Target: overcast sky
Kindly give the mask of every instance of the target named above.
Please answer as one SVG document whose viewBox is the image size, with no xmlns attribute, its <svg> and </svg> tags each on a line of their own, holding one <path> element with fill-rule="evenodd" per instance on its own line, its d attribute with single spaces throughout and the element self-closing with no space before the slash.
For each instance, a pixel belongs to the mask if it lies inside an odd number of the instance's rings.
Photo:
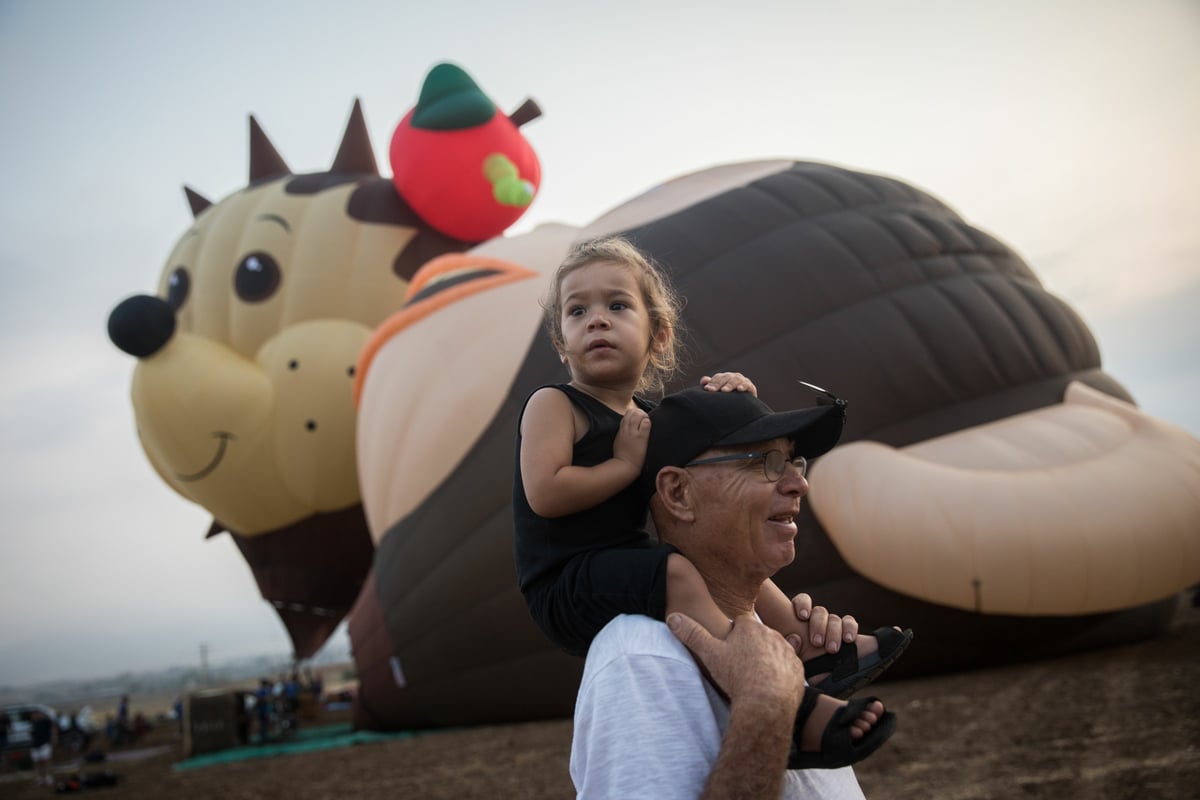
<svg viewBox="0 0 1200 800">
<path fill-rule="evenodd" d="M 1019 252 L 1047 286 L 1079 311 L 1099 341 L 1105 366 L 1147 410 L 1200 436 L 1200 6 L 1195 0 L 943 2 L 680 1 L 484 2 L 382 2 L 207 2 L 0 0 L 0 358 L 0 508 L 0 685 L 193 663 L 206 642 L 210 661 L 289 649 L 287 636 L 228 536 L 204 541 L 210 515 L 169 490 L 153 473 L 136 440 L 128 389 L 134 362 L 109 343 L 104 330 L 110 308 L 129 294 L 152 292 L 169 250 L 191 222 L 183 184 L 216 201 L 247 183 L 247 116 L 254 113 L 294 172 L 321 171 L 330 165 L 354 98 L 361 98 L 382 170 L 392 128 L 413 104 L 426 71 L 441 60 L 458 62 L 507 112 L 533 96 L 546 115 L 523 129 L 542 160 L 543 190 L 514 233 L 550 220 L 580 225 L 659 182 L 712 164 L 783 156 L 823 161 L 898 177 L 929 191 Z"/>
</svg>

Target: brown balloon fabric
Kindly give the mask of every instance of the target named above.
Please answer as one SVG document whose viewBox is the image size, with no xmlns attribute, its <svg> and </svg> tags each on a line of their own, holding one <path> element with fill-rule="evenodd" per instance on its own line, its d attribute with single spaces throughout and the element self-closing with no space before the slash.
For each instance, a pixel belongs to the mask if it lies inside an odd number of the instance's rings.
<svg viewBox="0 0 1200 800">
<path fill-rule="evenodd" d="M 1022 259 L 996 238 L 968 224 L 941 201 L 899 180 L 817 163 L 795 162 L 744 168 L 754 179 L 686 201 L 687 182 L 644 194 L 606 219 L 621 219 L 624 233 L 665 267 L 685 301 L 686 365 L 669 390 L 695 385 L 701 375 L 737 369 L 755 380 L 761 398 L 776 410 L 812 406 L 815 398 L 801 380 L 824 386 L 849 402 L 843 444 L 870 440 L 896 449 L 1063 402 L 1067 384 L 1076 381 L 1124 402 L 1131 398 L 1101 367 L 1098 346 L 1078 314 L 1046 290 Z M 514 583 L 510 498 L 516 421 L 523 401 L 535 387 L 567 377 L 544 333 L 537 334 L 500 410 L 457 468 L 411 513 L 372 529 L 378 543 L 371 597 L 360 598 L 351 632 L 358 658 L 365 726 L 387 728 L 498 722 L 570 715 L 582 662 L 557 653 L 534 627 Z M 804 590 L 835 611 L 854 614 L 864 629 L 897 623 L 917 631 L 915 643 L 888 674 L 896 676 L 938 672 L 1050 655 L 1153 636 L 1168 625 L 1173 600 L 1158 600 L 1098 613 L 1029 616 L 978 613 L 903 594 L 852 569 L 805 503 L 798 519 L 797 559 L 775 579 L 790 594 Z M 389 666 L 380 665 L 374 623 L 386 626 Z M 421 425 L 454 425 L 454 420 L 426 419 Z M 463 320 L 464 336 L 481 335 Z M 1160 466 L 1167 481 L 1176 462 Z"/>
<path fill-rule="evenodd" d="M 272 604 L 289 633 L 295 659 L 307 659 L 318 651 L 352 607 L 371 566 L 374 550 L 361 505 L 343 511 L 316 515 L 286 528 L 255 536 L 231 535 L 252 571 L 263 598 Z"/>
</svg>

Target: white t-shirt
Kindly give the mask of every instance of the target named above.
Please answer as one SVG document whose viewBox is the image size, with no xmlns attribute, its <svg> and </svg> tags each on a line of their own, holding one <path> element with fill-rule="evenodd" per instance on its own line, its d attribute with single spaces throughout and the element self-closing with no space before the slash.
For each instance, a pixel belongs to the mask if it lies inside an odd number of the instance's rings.
<svg viewBox="0 0 1200 800">
<path fill-rule="evenodd" d="M 579 798 L 668 800 L 699 797 L 718 755 L 729 718 L 729 707 L 703 676 L 692 656 L 663 623 L 644 616 L 622 614 L 609 623 L 594 640 L 589 651 L 575 709 L 570 771 Z M 829 800 L 864 800 L 852 767 L 830 770 L 786 771 L 781 797 Z"/>
</svg>

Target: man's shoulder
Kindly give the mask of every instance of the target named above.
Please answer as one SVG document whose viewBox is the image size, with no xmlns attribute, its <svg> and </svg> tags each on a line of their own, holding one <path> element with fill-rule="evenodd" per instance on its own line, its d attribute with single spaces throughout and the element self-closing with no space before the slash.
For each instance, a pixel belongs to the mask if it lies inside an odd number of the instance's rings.
<svg viewBox="0 0 1200 800">
<path fill-rule="evenodd" d="M 662 658 L 680 662 L 694 668 L 694 661 L 689 652 L 670 631 L 666 624 L 647 616 L 626 614 L 617 616 L 606 625 L 594 639 L 588 652 L 586 669 L 598 669 L 618 659 L 633 657 Z"/>
</svg>

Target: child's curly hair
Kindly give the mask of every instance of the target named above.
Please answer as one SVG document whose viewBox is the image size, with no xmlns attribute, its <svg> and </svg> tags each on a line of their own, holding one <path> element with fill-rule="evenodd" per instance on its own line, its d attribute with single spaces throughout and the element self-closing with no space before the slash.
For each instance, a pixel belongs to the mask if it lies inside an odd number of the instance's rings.
<svg viewBox="0 0 1200 800">
<path fill-rule="evenodd" d="M 610 262 L 626 267 L 634 276 L 640 288 L 650 321 L 652 338 L 665 329 L 668 333 L 661 350 L 650 350 L 650 359 L 637 387 L 638 394 L 661 393 L 666 383 L 678 368 L 679 359 L 678 344 L 681 327 L 682 300 L 670 284 L 663 270 L 649 257 L 622 236 L 609 236 L 583 241 L 575 244 L 557 269 L 548 292 L 541 302 L 546 329 L 556 350 L 561 353 L 565 348 L 561 319 L 563 297 L 560 289 L 566 276 L 586 265 L 598 262 Z"/>
</svg>

